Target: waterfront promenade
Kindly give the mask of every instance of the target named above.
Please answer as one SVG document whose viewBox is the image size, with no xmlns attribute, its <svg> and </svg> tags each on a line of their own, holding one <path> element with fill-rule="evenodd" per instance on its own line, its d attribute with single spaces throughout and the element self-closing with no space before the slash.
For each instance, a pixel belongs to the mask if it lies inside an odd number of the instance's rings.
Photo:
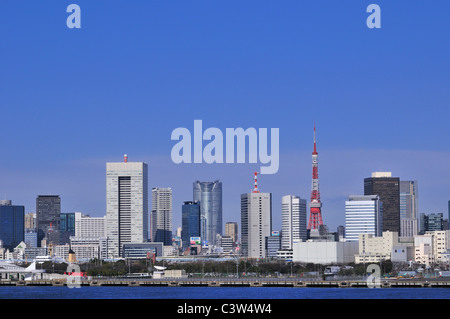
<svg viewBox="0 0 450 319">
<path fill-rule="evenodd" d="M 162 279 L 140 278 L 83 278 L 78 281 L 58 278 L 58 279 L 20 280 L 0 280 L 0 286 L 68 286 L 78 284 L 81 286 L 148 286 L 171 287 L 273 287 L 291 287 L 295 288 L 310 287 L 321 287 L 328 288 L 332 287 L 345 288 L 371 288 L 375 287 L 382 288 L 397 288 L 401 287 L 410 288 L 414 287 L 421 288 L 450 288 L 450 278 L 412 279 L 388 279 L 382 278 L 378 281 L 374 282 L 369 282 L 363 279 L 355 280 L 327 280 L 311 279 L 289 278 L 166 278 Z"/>
</svg>

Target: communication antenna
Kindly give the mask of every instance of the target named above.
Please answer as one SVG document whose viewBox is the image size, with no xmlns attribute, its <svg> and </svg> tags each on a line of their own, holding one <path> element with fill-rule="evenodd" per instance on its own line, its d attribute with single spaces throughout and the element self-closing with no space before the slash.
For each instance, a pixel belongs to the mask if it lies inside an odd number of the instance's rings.
<svg viewBox="0 0 450 319">
<path fill-rule="evenodd" d="M 252 193 L 260 193 L 259 188 L 258 190 L 257 175 L 259 173 L 255 172 L 254 175 L 254 187 Z"/>
</svg>

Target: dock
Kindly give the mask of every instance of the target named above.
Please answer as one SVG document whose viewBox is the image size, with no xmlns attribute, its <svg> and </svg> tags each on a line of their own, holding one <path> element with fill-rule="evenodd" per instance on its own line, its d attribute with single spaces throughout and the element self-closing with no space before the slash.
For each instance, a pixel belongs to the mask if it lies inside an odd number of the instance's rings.
<svg viewBox="0 0 450 319">
<path fill-rule="evenodd" d="M 149 286 L 158 287 L 265 287 L 320 288 L 375 288 L 450 288 L 450 279 L 430 279 L 388 280 L 382 279 L 378 282 L 374 283 L 369 283 L 364 280 L 300 280 L 297 278 L 235 278 L 230 279 L 228 278 L 169 278 L 164 279 L 138 278 L 111 278 L 105 279 L 81 279 L 75 283 L 83 287 L 91 286 L 95 287 L 104 286 L 118 286 L 141 287 Z M 48 279 L 40 279 L 38 280 L 0 280 L 0 286 L 65 286 L 74 285 L 73 280 L 69 285 L 67 280 L 61 279 L 54 280 Z"/>
</svg>

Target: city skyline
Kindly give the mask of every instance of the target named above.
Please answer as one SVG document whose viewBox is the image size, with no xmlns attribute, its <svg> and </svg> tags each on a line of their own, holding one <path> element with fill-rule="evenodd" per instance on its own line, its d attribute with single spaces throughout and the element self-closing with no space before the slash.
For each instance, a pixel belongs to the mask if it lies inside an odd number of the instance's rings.
<svg viewBox="0 0 450 319">
<path fill-rule="evenodd" d="M 223 183 L 223 223 L 240 220 L 240 195 L 252 188 L 252 173 L 260 169 L 261 164 L 174 164 L 170 157 L 172 130 L 178 127 L 192 128 L 195 119 L 201 119 L 205 127 L 280 128 L 280 163 L 278 174 L 258 176 L 261 191 L 273 193 L 273 229 L 281 230 L 281 197 L 288 194 L 309 198 L 311 182 L 311 162 L 312 128 L 315 120 L 319 145 L 320 185 L 323 222 L 333 231 L 345 222 L 345 200 L 350 194 L 363 194 L 363 180 L 376 171 L 389 171 L 402 180 L 417 180 L 420 185 L 419 213 L 447 213 L 450 196 L 450 143 L 447 124 L 450 80 L 449 47 L 446 17 L 450 3 L 429 3 L 425 6 L 419 1 L 377 1 L 382 9 L 382 29 L 372 30 L 365 25 L 367 3 L 340 4 L 334 1 L 287 1 L 280 4 L 264 1 L 191 4 L 145 3 L 131 4 L 110 0 L 107 5 L 81 0 L 82 28 L 74 31 L 65 26 L 67 5 L 51 5 L 29 0 L 25 6 L 11 1 L 0 4 L 1 38 L 0 109 L 5 120 L 0 129 L 4 154 L 0 160 L 1 196 L 25 207 L 26 212 L 33 212 L 37 194 L 56 194 L 61 196 L 61 212 L 79 211 L 98 217 L 106 215 L 105 163 L 119 161 L 126 152 L 131 160 L 149 163 L 148 187 L 171 187 L 173 191 L 173 228 L 180 227 L 182 202 L 192 200 L 192 183 L 198 180 L 210 181 L 219 180 Z"/>
</svg>

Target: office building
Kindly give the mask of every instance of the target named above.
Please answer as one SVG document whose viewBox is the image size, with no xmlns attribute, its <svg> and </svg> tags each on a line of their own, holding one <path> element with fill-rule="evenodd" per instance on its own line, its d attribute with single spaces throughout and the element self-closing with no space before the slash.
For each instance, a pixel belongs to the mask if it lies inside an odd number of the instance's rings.
<svg viewBox="0 0 450 319">
<path fill-rule="evenodd" d="M 381 202 L 379 196 L 375 195 L 369 195 L 365 196 L 359 195 L 351 195 L 345 203 L 345 218 L 346 222 L 345 229 L 345 235 L 346 241 L 359 241 L 359 234 L 370 234 L 374 236 L 381 236 L 383 231 L 383 213 L 384 207 Z"/>
<path fill-rule="evenodd" d="M 294 241 L 299 240 L 306 241 L 307 237 L 306 204 L 306 200 L 299 197 L 299 196 L 287 195 L 282 197 L 282 230 L 281 249 L 292 249 Z"/>
<path fill-rule="evenodd" d="M 420 214 L 419 223 L 420 221 L 419 230 L 419 234 L 423 235 L 424 234 L 429 231 L 434 231 L 445 230 L 444 227 L 444 222 L 443 215 L 442 213 L 438 213 L 426 214 L 422 213 Z"/>
<path fill-rule="evenodd" d="M 71 251 L 75 254 L 77 260 L 87 260 L 98 259 L 100 258 L 99 245 L 95 244 L 84 244 L 86 245 L 79 244 L 73 245 L 65 244 L 63 245 L 58 245 L 54 247 L 54 252 L 55 256 L 63 259 L 67 261 L 69 260 L 69 255 Z"/>
<path fill-rule="evenodd" d="M 222 182 L 218 181 L 210 182 L 203 182 L 197 181 L 193 183 L 193 201 L 200 203 L 201 221 L 201 237 L 203 245 L 216 245 L 217 234 L 222 235 Z"/>
<path fill-rule="evenodd" d="M 405 218 L 400 220 L 401 224 L 401 230 L 400 237 L 413 237 L 417 235 L 418 235 L 419 231 L 418 232 L 419 226 L 418 227 L 419 223 L 418 224 L 419 219 L 415 218 L 414 219 L 410 218 Z"/>
<path fill-rule="evenodd" d="M 400 233 L 400 181 L 398 177 L 392 177 L 390 172 L 374 172 L 370 178 L 364 178 L 364 195 L 378 195 L 383 205 L 383 231 L 388 231 Z"/>
<path fill-rule="evenodd" d="M 200 206 L 199 202 L 185 201 L 182 207 L 182 228 L 181 232 L 182 244 L 183 250 L 186 250 L 190 244 L 191 238 L 196 237 L 200 238 L 200 217 L 201 215 L 200 210 Z"/>
<path fill-rule="evenodd" d="M 223 236 L 221 239 L 220 246 L 222 248 L 222 252 L 225 253 L 231 253 L 233 252 L 234 244 L 233 240 L 231 237 L 227 236 Z"/>
<path fill-rule="evenodd" d="M 272 194 L 259 192 L 260 191 L 256 188 L 251 193 L 241 194 L 241 247 L 242 255 L 251 258 L 266 258 L 266 237 L 271 236 L 272 228 Z"/>
<path fill-rule="evenodd" d="M 38 247 L 37 234 L 37 232 L 32 228 L 27 228 L 29 229 L 25 229 L 24 237 L 24 241 L 28 247 L 34 247 L 34 248 Z"/>
<path fill-rule="evenodd" d="M 131 259 L 150 259 L 154 257 L 160 257 L 164 256 L 164 247 L 163 243 L 159 242 L 148 242 L 146 243 L 134 243 L 124 244 L 122 258 Z"/>
<path fill-rule="evenodd" d="M 75 213 L 61 213 L 60 216 L 60 243 L 61 245 L 68 244 L 70 236 L 74 236 L 75 234 Z"/>
<path fill-rule="evenodd" d="M 101 238 L 106 237 L 106 216 L 98 217 L 90 217 L 89 215 L 85 215 L 80 212 L 75 212 L 75 237 L 80 238 Z"/>
<path fill-rule="evenodd" d="M 430 266 L 434 263 L 445 263 L 447 260 L 448 253 L 450 249 L 450 230 L 438 230 L 434 231 L 427 231 L 425 234 L 414 237 L 415 253 L 415 262 L 425 264 L 426 266 Z"/>
<path fill-rule="evenodd" d="M 367 233 L 363 233 L 359 235 L 359 253 L 355 257 L 355 263 L 376 263 L 380 262 L 384 260 L 390 260 L 392 252 L 394 247 L 400 247 L 398 232 L 393 232 L 387 231 L 383 232 L 381 236 L 375 236 L 372 234 Z"/>
<path fill-rule="evenodd" d="M 128 158 L 125 154 L 124 162 L 115 162 L 106 164 L 106 230 L 108 241 L 108 256 L 122 256 L 122 246 L 127 243 L 143 243 L 148 241 L 148 168 L 146 163 L 140 162 L 128 162 Z"/>
<path fill-rule="evenodd" d="M 151 223 L 151 241 L 156 242 L 161 242 L 165 245 L 172 245 L 172 188 L 158 188 L 152 188 L 152 200 Z"/>
<path fill-rule="evenodd" d="M 418 221 L 419 217 L 418 210 L 418 181 L 400 181 L 400 237 L 412 237 L 418 234 Z"/>
<path fill-rule="evenodd" d="M 38 195 L 36 199 L 36 225 L 38 236 L 38 246 L 41 247 L 41 241 L 45 239 L 46 244 L 59 245 L 60 243 L 60 225 L 61 203 L 61 199 L 59 195 Z"/>
<path fill-rule="evenodd" d="M 414 219 L 418 218 L 418 181 L 400 181 L 400 219 Z"/>
<path fill-rule="evenodd" d="M 234 222 L 227 222 L 225 225 L 225 236 L 230 237 L 232 240 L 233 245 L 235 245 L 237 243 L 238 239 L 238 223 Z"/>
<path fill-rule="evenodd" d="M 446 258 L 445 255 L 449 252 L 450 248 L 450 230 L 437 230 L 432 232 L 433 238 L 433 251 L 435 255 L 435 258 L 436 262 L 445 262 Z"/>
<path fill-rule="evenodd" d="M 280 232 L 276 231 L 272 231 L 271 235 L 265 238 L 266 258 L 276 258 L 278 257 L 278 253 L 282 248 L 282 236 L 280 236 Z"/>
<path fill-rule="evenodd" d="M 425 223 L 423 223 L 427 226 L 425 227 L 425 231 L 438 231 L 443 230 L 443 221 L 444 221 L 442 213 L 433 213 L 431 214 L 427 214 L 429 215 L 424 214 Z"/>
<path fill-rule="evenodd" d="M 24 240 L 24 224 L 25 210 L 24 206 L 16 205 L 12 205 L 12 202 L 9 200 L 0 200 L 0 239 L 2 242 L 4 248 L 11 250 L 13 249 Z"/>
<path fill-rule="evenodd" d="M 29 214 L 25 214 L 25 229 L 35 229 L 36 227 L 36 214 L 34 213 L 27 213 Z"/>
<path fill-rule="evenodd" d="M 432 213 L 427 216 L 428 220 L 428 226 L 427 231 L 439 231 L 444 230 L 443 227 L 443 221 L 444 223 L 443 214 L 441 213 Z"/>
</svg>

